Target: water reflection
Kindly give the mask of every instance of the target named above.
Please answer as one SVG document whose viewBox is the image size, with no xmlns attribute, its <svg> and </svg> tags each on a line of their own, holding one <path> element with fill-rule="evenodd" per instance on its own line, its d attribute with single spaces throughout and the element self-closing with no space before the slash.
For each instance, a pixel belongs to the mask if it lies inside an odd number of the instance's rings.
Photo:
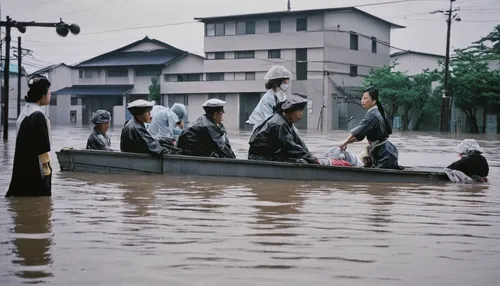
<svg viewBox="0 0 500 286">
<path fill-rule="evenodd" d="M 121 187 L 124 191 L 123 196 L 123 201 L 131 207 L 126 207 L 124 213 L 125 217 L 148 217 L 154 214 L 154 210 L 155 206 L 154 202 L 155 200 L 155 194 L 157 187 L 154 183 L 147 180 L 141 180 L 137 182 L 129 182 Z"/>
<path fill-rule="evenodd" d="M 253 206 L 257 209 L 256 220 L 256 224 L 255 229 L 287 229 L 295 226 L 298 221 L 297 216 L 300 212 L 300 205 L 304 202 L 304 198 L 300 193 L 300 187 L 295 184 L 280 184 L 275 181 L 267 181 L 269 182 L 252 185 L 252 192 L 257 200 L 256 204 Z"/>
<path fill-rule="evenodd" d="M 12 230 L 14 237 L 12 241 L 14 258 L 11 263 L 18 269 L 15 274 L 18 277 L 29 280 L 29 283 L 43 283 L 45 278 L 53 276 L 48 266 L 52 265 L 51 247 L 53 242 L 51 217 L 52 213 L 52 202 L 51 198 L 13 198 L 8 200 L 8 209 L 14 222 L 14 227 Z"/>
</svg>

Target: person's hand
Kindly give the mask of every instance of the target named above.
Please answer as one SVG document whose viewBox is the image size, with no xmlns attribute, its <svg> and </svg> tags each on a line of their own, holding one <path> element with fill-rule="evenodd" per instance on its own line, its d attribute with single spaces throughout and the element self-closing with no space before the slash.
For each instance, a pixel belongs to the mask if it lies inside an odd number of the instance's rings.
<svg viewBox="0 0 500 286">
<path fill-rule="evenodd" d="M 339 146 L 339 147 L 341 151 L 345 151 L 347 147 L 348 144 L 345 142 L 344 142 L 340 145 Z"/>
</svg>

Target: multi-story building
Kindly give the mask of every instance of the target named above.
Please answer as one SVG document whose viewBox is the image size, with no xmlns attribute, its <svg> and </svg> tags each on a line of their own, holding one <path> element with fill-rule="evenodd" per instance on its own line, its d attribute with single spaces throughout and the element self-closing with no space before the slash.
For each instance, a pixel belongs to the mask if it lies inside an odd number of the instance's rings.
<svg viewBox="0 0 500 286">
<path fill-rule="evenodd" d="M 165 80 L 162 85 L 162 92 L 168 98 L 168 102 L 179 100 L 199 107 L 204 100 L 213 97 L 218 97 L 227 101 L 225 124 L 228 129 L 245 128 L 245 122 L 265 91 L 264 76 L 272 65 L 282 65 L 288 68 L 294 76 L 291 86 L 291 92 L 308 95 L 308 110 L 298 126 L 302 128 L 315 129 L 319 127 L 326 130 L 352 127 L 360 121 L 364 113 L 359 104 L 359 88 L 362 84 L 363 78 L 370 70 L 390 63 L 390 36 L 391 28 L 404 28 L 352 7 L 346 8 L 323 9 L 299 11 L 288 11 L 201 18 L 196 18 L 204 24 L 205 33 L 204 42 L 204 50 L 206 54 L 202 70 L 192 74 L 172 69 L 173 74 L 165 73 Z M 357 117 L 347 125 L 348 117 Z"/>
</svg>

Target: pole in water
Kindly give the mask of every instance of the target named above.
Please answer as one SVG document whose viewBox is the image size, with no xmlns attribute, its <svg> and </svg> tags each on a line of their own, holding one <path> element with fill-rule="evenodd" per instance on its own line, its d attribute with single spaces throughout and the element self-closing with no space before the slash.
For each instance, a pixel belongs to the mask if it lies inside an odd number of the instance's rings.
<svg viewBox="0 0 500 286">
<path fill-rule="evenodd" d="M 11 33 L 11 18 L 7 17 L 6 25 L 5 26 L 6 30 L 5 43 L 5 51 L 6 51 L 5 55 L 4 78 L 4 95 L 3 93 L 4 98 L 3 103 L 3 120 L 4 124 L 3 135 L 3 140 L 8 140 L 8 127 L 9 95 L 9 84 L 10 62 L 10 55 Z"/>
<path fill-rule="evenodd" d="M 22 54 L 21 41 L 21 37 L 18 37 L 18 47 L 17 51 L 18 55 L 17 54 L 18 60 L 18 85 L 17 104 L 17 116 L 18 118 L 20 114 L 21 98 L 21 91 L 22 67 Z"/>
</svg>

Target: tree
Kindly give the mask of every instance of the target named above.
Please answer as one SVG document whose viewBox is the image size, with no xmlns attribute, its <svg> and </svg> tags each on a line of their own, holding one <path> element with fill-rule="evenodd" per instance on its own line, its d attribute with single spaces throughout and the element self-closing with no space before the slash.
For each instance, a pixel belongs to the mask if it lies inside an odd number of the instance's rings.
<svg viewBox="0 0 500 286">
<path fill-rule="evenodd" d="M 454 98 L 456 106 L 462 110 L 471 121 L 474 132 L 479 133 L 478 121 L 476 117 L 478 107 L 482 107 L 484 111 L 484 117 L 489 107 L 500 105 L 500 71 L 496 70 L 490 70 L 484 56 L 477 52 L 468 48 L 469 49 L 455 50 L 455 54 L 452 58 L 450 65 L 452 71 L 449 83 L 451 93 Z"/>
<path fill-rule="evenodd" d="M 473 43 L 472 49 L 480 53 L 489 59 L 500 59 L 500 25 L 497 25 L 493 30 L 493 31 L 486 36 L 477 41 Z M 492 43 L 491 47 L 486 45 L 488 43 Z"/>
<path fill-rule="evenodd" d="M 430 71 L 426 70 L 422 73 L 411 77 L 399 71 L 394 71 L 396 63 L 391 66 L 385 66 L 376 70 L 372 70 L 368 77 L 365 78 L 365 85 L 373 85 L 378 89 L 381 102 L 387 106 L 387 113 L 391 121 L 400 110 L 402 114 L 403 130 L 408 130 L 409 123 L 412 119 L 411 112 L 412 108 L 424 109 L 432 96 L 432 82 L 438 80 L 438 76 L 437 71 Z M 423 116 L 422 112 L 416 120 L 417 127 Z"/>
<path fill-rule="evenodd" d="M 160 99 L 161 94 L 160 92 L 160 88 L 159 77 L 157 76 L 151 78 L 151 84 L 149 87 L 149 100 L 154 100 L 158 102 Z"/>
<path fill-rule="evenodd" d="M 431 71 L 427 69 L 420 74 L 418 74 L 412 77 L 412 84 L 411 88 L 414 92 L 414 96 L 411 101 L 410 100 L 412 108 L 416 108 L 421 111 L 418 118 L 415 121 L 415 129 L 418 130 L 419 126 L 424 114 L 435 115 L 439 114 L 440 98 L 439 96 L 436 96 L 432 86 L 433 82 L 438 81 L 439 77 L 437 70 Z M 412 118 L 408 118 L 407 123 L 408 125 Z"/>
<path fill-rule="evenodd" d="M 401 104 L 402 93 L 407 89 L 409 82 L 408 77 L 402 73 L 397 71 L 393 71 L 394 65 L 389 66 L 385 65 L 384 67 L 372 70 L 369 75 L 365 79 L 364 84 L 367 86 L 374 86 L 378 89 L 381 102 L 386 105 L 388 118 L 392 120 L 395 116 Z"/>
</svg>

